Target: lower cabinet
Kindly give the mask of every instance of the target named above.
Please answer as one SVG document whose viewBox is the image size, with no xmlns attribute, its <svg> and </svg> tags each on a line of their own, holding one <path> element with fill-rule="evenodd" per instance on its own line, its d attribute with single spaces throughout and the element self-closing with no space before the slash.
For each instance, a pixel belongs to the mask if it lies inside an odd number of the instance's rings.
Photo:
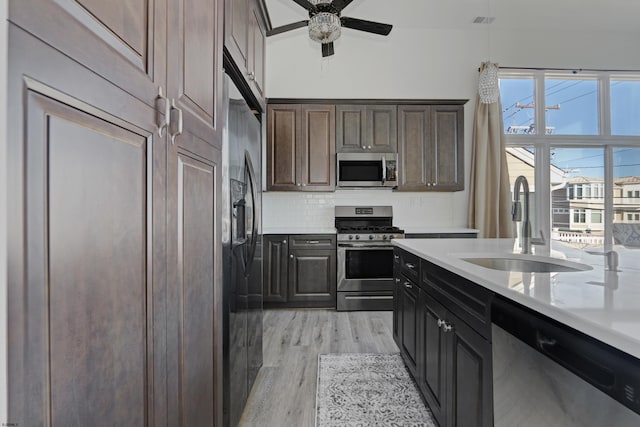
<svg viewBox="0 0 640 427">
<path fill-rule="evenodd" d="M 336 240 L 335 235 L 264 235 L 264 266 L 263 270 L 264 302 L 265 308 L 284 307 L 320 307 L 333 308 L 336 304 Z"/>
<path fill-rule="evenodd" d="M 446 281 L 435 275 L 438 270 L 428 269 L 428 274 L 423 271 L 427 263 L 423 261 L 420 266 L 421 280 L 417 285 L 402 273 L 401 266 L 397 266 L 395 281 L 398 301 L 394 301 L 394 337 L 408 369 L 412 374 L 436 420 L 441 427 L 464 426 L 493 426 L 492 353 L 490 338 L 485 332 L 485 321 L 489 321 L 490 292 L 477 296 L 477 288 L 469 292 L 469 282 L 452 280 L 453 275 L 446 275 Z M 472 325 L 455 314 L 463 310 L 484 320 Z M 477 303 L 474 309 L 469 309 L 465 303 L 472 293 Z M 396 249 L 396 253 L 402 261 L 404 251 Z"/>
</svg>

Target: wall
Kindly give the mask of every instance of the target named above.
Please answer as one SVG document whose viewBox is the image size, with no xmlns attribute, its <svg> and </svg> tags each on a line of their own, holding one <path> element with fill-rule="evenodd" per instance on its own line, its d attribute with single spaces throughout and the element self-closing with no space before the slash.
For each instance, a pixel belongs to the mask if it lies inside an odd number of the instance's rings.
<svg viewBox="0 0 640 427">
<path fill-rule="evenodd" d="M 3 1 L 0 5 L 0 423 L 5 423 L 7 419 L 7 390 L 6 386 L 7 370 L 7 269 L 6 263 L 7 259 L 6 237 L 6 116 L 7 54 L 7 11 L 8 3 Z"/>
<path fill-rule="evenodd" d="M 336 55 L 328 60 L 321 60 L 320 46 L 309 40 L 303 30 L 267 38 L 267 96 L 273 98 L 402 98 L 425 99 L 470 99 L 465 106 L 465 151 L 466 189 L 468 187 L 478 68 L 481 62 L 490 59 L 504 67 L 524 67 L 617 69 L 640 70 L 640 49 L 636 48 L 640 31 L 615 33 L 593 31 L 577 32 L 518 30 L 490 30 L 490 44 L 486 27 L 474 27 L 470 29 L 414 29 L 394 28 L 389 37 L 379 37 L 352 31 L 335 42 Z M 385 192 L 368 193 L 362 204 L 394 204 L 396 219 L 405 209 L 415 209 L 405 217 L 407 221 L 422 221 L 425 225 L 444 226 L 466 226 L 468 191 L 452 193 L 414 193 L 410 195 Z M 317 199 L 303 194 L 285 196 L 265 192 L 265 227 L 286 216 L 296 225 L 308 216 L 293 217 L 292 212 L 304 211 L 310 202 Z M 334 196 L 318 197 L 317 200 L 349 200 L 338 193 Z M 291 202 L 287 205 L 276 203 L 284 200 Z"/>
</svg>

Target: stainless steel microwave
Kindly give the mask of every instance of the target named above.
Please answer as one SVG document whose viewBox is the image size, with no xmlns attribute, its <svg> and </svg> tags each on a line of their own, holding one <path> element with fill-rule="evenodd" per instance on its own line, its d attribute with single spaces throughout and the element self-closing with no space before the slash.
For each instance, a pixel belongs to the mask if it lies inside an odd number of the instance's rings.
<svg viewBox="0 0 640 427">
<path fill-rule="evenodd" d="M 397 153 L 337 153 L 337 187 L 393 187 L 397 186 Z"/>
</svg>

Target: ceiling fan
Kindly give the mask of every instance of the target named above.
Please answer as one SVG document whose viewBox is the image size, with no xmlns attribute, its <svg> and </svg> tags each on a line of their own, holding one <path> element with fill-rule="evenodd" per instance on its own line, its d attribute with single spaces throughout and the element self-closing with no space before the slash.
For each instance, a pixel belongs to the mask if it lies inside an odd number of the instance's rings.
<svg viewBox="0 0 640 427">
<path fill-rule="evenodd" d="M 334 52 L 333 42 L 341 36 L 341 27 L 349 28 L 381 35 L 388 35 L 392 29 L 392 25 L 341 16 L 342 10 L 354 0 L 292 0 L 296 3 L 306 9 L 309 13 L 309 20 L 305 20 L 274 28 L 267 32 L 267 36 L 270 36 L 306 26 L 309 26 L 309 35 L 311 39 L 322 44 L 322 57 L 332 56 Z"/>
</svg>

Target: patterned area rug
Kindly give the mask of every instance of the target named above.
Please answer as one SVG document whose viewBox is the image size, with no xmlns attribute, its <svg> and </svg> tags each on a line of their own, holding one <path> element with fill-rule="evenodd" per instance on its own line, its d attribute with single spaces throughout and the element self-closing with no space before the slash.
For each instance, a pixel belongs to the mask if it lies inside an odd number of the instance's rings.
<svg viewBox="0 0 640 427">
<path fill-rule="evenodd" d="M 415 383 L 409 374 L 399 354 L 368 354 L 349 353 L 345 354 L 319 354 L 318 375 L 318 383 L 316 401 L 316 426 L 321 427 L 408 426 L 417 427 L 436 427 L 431 414 L 421 399 Z"/>
</svg>

